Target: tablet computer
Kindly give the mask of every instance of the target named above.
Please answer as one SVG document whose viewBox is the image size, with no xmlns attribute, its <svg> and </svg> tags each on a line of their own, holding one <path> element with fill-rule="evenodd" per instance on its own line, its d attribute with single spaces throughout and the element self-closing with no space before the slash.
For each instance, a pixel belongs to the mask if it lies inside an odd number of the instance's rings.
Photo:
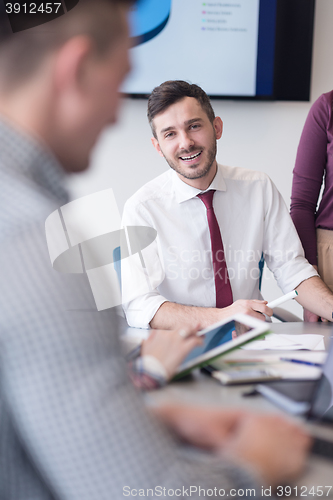
<svg viewBox="0 0 333 500">
<path fill-rule="evenodd" d="M 203 336 L 203 344 L 190 352 L 178 369 L 173 379 L 181 378 L 189 373 L 195 368 L 203 367 L 222 355 L 235 349 L 259 337 L 263 337 L 269 333 L 270 324 L 242 314 L 237 314 L 210 326 L 198 332 L 198 335 Z"/>
</svg>

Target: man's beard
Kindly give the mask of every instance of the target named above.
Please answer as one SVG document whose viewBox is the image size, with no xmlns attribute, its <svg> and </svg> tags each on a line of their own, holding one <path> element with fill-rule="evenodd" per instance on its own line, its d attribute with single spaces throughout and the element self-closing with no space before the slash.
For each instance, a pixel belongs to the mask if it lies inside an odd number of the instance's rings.
<svg viewBox="0 0 333 500">
<path fill-rule="evenodd" d="M 198 170 L 194 165 L 192 173 L 182 169 L 180 164 L 175 163 L 164 155 L 165 160 L 166 160 L 170 167 L 174 170 L 180 175 L 185 178 L 191 180 L 199 179 L 205 177 L 211 169 L 215 161 L 217 152 L 217 147 L 216 140 L 215 138 L 211 146 L 207 151 L 207 160 L 203 166 Z M 202 148 L 195 146 L 188 151 L 184 151 L 183 154 L 191 154 L 192 151 L 197 151 Z M 190 166 L 186 168 L 191 168 Z M 179 160 L 180 162 L 183 160 Z"/>
</svg>

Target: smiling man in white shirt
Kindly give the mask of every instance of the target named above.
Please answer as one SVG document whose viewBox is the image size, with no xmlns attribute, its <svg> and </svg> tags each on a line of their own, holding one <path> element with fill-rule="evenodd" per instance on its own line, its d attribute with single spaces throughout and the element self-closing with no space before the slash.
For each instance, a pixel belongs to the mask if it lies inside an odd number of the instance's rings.
<svg viewBox="0 0 333 500">
<path fill-rule="evenodd" d="M 332 319 L 333 296 L 304 257 L 302 247 L 282 197 L 268 176 L 264 173 L 218 165 L 216 161 L 217 141 L 222 136 L 223 126 L 221 118 L 215 116 L 208 97 L 200 87 L 181 81 L 168 81 L 153 90 L 148 102 L 148 117 L 153 133 L 152 143 L 159 154 L 165 158 L 171 169 L 144 186 L 126 202 L 122 224 L 126 226 L 151 226 L 158 232 L 155 242 L 142 251 L 140 263 L 146 269 L 147 285 L 135 294 L 130 283 L 133 276 L 133 266 L 128 279 L 124 268 L 123 295 L 129 294 L 124 309 L 130 326 L 171 329 L 184 323 L 191 324 L 199 323 L 204 327 L 232 314 L 241 312 L 260 318 L 273 313 L 262 299 L 259 288 L 259 263 L 262 255 L 284 293 L 297 288 L 299 302 L 305 307 L 325 318 Z M 212 204 L 208 207 L 207 196 Z"/>
</svg>

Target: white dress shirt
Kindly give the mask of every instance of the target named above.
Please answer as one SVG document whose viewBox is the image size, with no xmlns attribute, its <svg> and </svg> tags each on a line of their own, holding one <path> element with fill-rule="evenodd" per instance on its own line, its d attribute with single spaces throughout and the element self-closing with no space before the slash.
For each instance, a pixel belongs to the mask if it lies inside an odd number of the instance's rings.
<svg viewBox="0 0 333 500">
<path fill-rule="evenodd" d="M 201 191 L 183 182 L 174 171 L 169 170 L 144 186 L 126 202 L 123 217 L 123 226 L 150 226 L 157 230 L 157 240 L 142 251 L 149 287 L 144 294 L 137 293 L 123 306 L 130 326 L 146 328 L 163 302 L 170 301 L 191 306 L 216 307 L 216 298 L 210 237 L 205 206 L 197 196 Z M 305 258 L 301 244 L 282 197 L 268 176 L 264 173 L 219 165 L 216 175 L 208 189 L 216 190 L 213 201 L 214 209 L 220 228 L 234 301 L 238 299 L 262 299 L 259 289 L 259 262 L 263 254 L 268 267 L 273 273 L 284 294 L 291 291 L 303 281 L 318 274 Z M 123 286 L 124 298 L 131 287 L 131 273 L 125 270 Z"/>
</svg>

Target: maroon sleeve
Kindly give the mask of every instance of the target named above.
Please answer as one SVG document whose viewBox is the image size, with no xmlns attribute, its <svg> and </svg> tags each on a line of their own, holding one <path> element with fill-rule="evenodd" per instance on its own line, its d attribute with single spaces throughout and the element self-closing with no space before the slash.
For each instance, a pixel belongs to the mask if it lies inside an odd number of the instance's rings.
<svg viewBox="0 0 333 500">
<path fill-rule="evenodd" d="M 295 166 L 293 173 L 293 179 L 291 201 L 291 216 L 295 225 L 305 251 L 305 255 L 311 264 L 317 265 L 317 243 L 316 238 L 315 215 L 320 191 L 326 166 L 327 150 L 327 126 L 329 119 L 329 108 L 328 97 L 332 93 L 322 95 L 312 106 L 305 123 L 298 148 Z"/>
</svg>

